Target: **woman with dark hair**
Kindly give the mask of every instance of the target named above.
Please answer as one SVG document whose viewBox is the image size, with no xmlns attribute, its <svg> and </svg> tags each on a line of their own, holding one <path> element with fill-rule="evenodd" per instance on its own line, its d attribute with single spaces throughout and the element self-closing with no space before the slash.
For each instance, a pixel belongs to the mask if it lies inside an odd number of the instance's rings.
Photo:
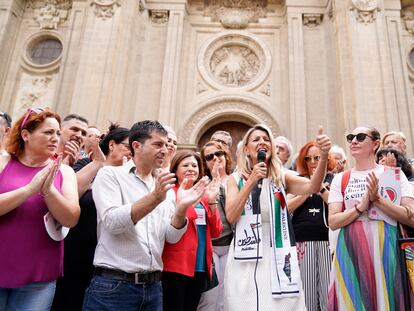
<svg viewBox="0 0 414 311">
<path fill-rule="evenodd" d="M 317 145 L 320 150 L 320 159 L 316 170 L 313 174 L 311 179 L 284 173 L 282 164 L 278 158 L 272 132 L 266 125 L 258 124 L 248 130 L 243 139 L 241 153 L 238 158 L 237 172 L 228 179 L 226 198 L 226 213 L 228 222 L 235 225 L 235 234 L 230 249 L 225 275 L 225 310 L 285 310 L 306 310 L 303 296 L 294 235 L 286 203 L 286 192 L 299 195 L 318 192 L 325 175 L 328 155 L 331 144 L 329 137 L 323 134 L 323 128 L 318 129 Z"/>
<path fill-rule="evenodd" d="M 93 200 L 91 187 L 94 179 L 100 167 L 107 166 L 120 166 L 131 157 L 129 142 L 129 129 L 120 127 L 116 124 L 111 124 L 105 136 L 99 141 L 98 137 L 92 144 L 90 158 L 84 158 L 79 160 L 75 163 L 73 168 L 77 173 L 78 179 L 82 172 L 82 168 L 88 169 L 96 165 L 95 175 L 89 175 L 88 186 L 79 200 L 81 211 L 81 215 L 78 223 L 75 227 L 71 229 L 65 240 L 64 269 L 64 276 L 58 279 L 57 284 L 55 297 L 53 303 L 53 310 L 81 310 L 85 291 L 89 285 L 94 273 L 94 268 L 93 263 L 95 248 L 97 244 L 97 217 L 95 204 Z"/>
<path fill-rule="evenodd" d="M 327 310 L 327 297 L 329 282 L 329 277 L 331 266 L 331 258 L 329 249 L 328 232 L 328 204 L 329 186 L 333 178 L 333 174 L 327 174 L 320 188 L 319 192 L 311 194 L 297 195 L 287 194 L 288 208 L 292 216 L 292 220 L 295 236 L 298 255 L 298 260 L 304 292 L 306 306 L 308 311 Z M 321 158 L 320 151 L 317 145 L 316 141 L 310 141 L 303 146 L 300 150 L 296 162 L 299 175 L 311 179 Z M 329 154 L 328 159 L 327 171 L 333 170 L 336 165 L 335 159 Z"/>
<path fill-rule="evenodd" d="M 220 216 L 223 227 L 221 234 L 218 238 L 212 239 L 213 251 L 213 258 L 219 286 L 203 293 L 198 309 L 198 311 L 206 310 L 209 311 L 224 310 L 224 276 L 230 244 L 233 237 L 232 229 L 226 218 L 225 209 L 225 202 L 227 178 L 231 173 L 232 164 L 230 150 L 223 144 L 216 141 L 209 141 L 201 148 L 201 158 L 205 174 L 211 179 L 214 177 L 220 180 L 220 188 L 217 200 L 217 207 L 220 213 Z"/>
<path fill-rule="evenodd" d="M 404 302 L 400 266 L 397 254 L 397 222 L 412 226 L 414 222 L 413 216 L 414 206 L 414 200 L 411 186 L 403 173 L 394 176 L 394 181 L 400 181 L 401 189 L 401 199 L 399 203 L 395 203 L 379 193 L 379 176 L 384 173 L 385 167 L 375 162 L 375 156 L 380 144 L 380 134 L 375 128 L 367 127 L 358 127 L 345 137 L 349 144 L 349 150 L 355 164 L 351 170 L 336 175 L 332 182 L 329 198 L 329 223 L 332 230 L 340 228 L 334 258 L 331 276 L 331 282 L 328 295 L 328 310 L 404 310 Z"/>
<path fill-rule="evenodd" d="M 60 135 L 60 115 L 47 110 L 29 108 L 26 113 L 15 122 L 6 143 L 7 154 L 0 155 L 0 264 L 1 268 L 0 279 L 0 310 L 50 310 L 55 290 L 56 279 L 63 274 L 63 237 L 58 236 L 60 231 L 49 233 L 46 228 L 46 220 L 53 216 L 59 226 L 72 227 L 76 225 L 80 212 L 76 187 L 76 178 L 72 169 L 65 165 L 61 164 L 61 157 L 55 157 Z"/>
<path fill-rule="evenodd" d="M 205 286 L 212 277 L 212 246 L 211 239 L 219 237 L 222 227 L 219 212 L 217 208 L 217 195 L 219 188 L 219 183 L 218 179 L 213 179 L 200 202 L 186 209 L 188 228 L 180 240 L 175 244 L 165 243 L 162 257 L 164 265 L 162 284 L 163 288 L 163 299 L 164 311 L 196 311 L 201 294 Z M 189 150 L 177 151 L 172 160 L 170 169 L 176 176 L 176 184 L 173 191 L 177 192 L 180 187 L 186 189 L 190 188 L 200 180 L 203 175 L 201 160 L 198 154 Z"/>
<path fill-rule="evenodd" d="M 410 163 L 404 154 L 400 151 L 396 149 L 385 147 L 387 148 L 382 148 L 377 151 L 376 156 L 376 162 L 379 164 L 391 167 L 400 167 L 406 176 L 409 181 L 413 181 L 414 177 L 412 173 L 412 167 Z"/>
</svg>

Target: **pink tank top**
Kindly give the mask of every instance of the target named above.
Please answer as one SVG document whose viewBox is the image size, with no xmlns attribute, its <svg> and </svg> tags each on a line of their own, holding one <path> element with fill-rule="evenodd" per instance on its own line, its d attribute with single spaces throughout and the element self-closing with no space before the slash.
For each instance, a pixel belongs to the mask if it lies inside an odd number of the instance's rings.
<svg viewBox="0 0 414 311">
<path fill-rule="evenodd" d="M 56 280 L 59 276 L 63 275 L 63 241 L 57 242 L 50 238 L 44 226 L 43 216 L 49 211 L 41 195 L 35 194 L 27 199 L 24 203 L 8 213 L 0 216 L 0 287 L 7 288 L 14 288 L 35 282 L 44 282 Z M 8 192 L 21 187 L 29 183 L 35 174 L 44 167 L 29 167 L 24 165 L 13 156 L 4 169 L 0 174 L 0 193 Z M 60 170 L 56 176 L 54 183 L 56 188 L 60 193 L 63 179 Z"/>
</svg>

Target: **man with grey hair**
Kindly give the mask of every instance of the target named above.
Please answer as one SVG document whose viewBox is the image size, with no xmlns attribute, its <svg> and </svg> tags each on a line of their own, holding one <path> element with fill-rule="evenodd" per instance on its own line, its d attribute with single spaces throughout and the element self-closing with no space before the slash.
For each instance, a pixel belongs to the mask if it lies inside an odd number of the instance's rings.
<svg viewBox="0 0 414 311">
<path fill-rule="evenodd" d="M 345 169 L 347 159 L 346 156 L 344 149 L 337 145 L 333 145 L 330 150 L 329 153 L 330 154 L 334 157 L 336 161 L 336 165 L 333 171 L 332 172 L 336 174 L 336 173 L 340 173 L 344 171 Z"/>
<path fill-rule="evenodd" d="M 287 166 L 289 159 L 293 152 L 292 144 L 291 143 L 286 137 L 282 136 L 279 136 L 275 138 L 275 143 L 277 155 L 280 160 L 284 166 Z"/>
<path fill-rule="evenodd" d="M 211 140 L 216 141 L 223 144 L 227 146 L 228 149 L 231 149 L 232 143 L 232 138 L 229 132 L 220 130 L 215 132 L 214 132 L 210 139 Z"/>
</svg>

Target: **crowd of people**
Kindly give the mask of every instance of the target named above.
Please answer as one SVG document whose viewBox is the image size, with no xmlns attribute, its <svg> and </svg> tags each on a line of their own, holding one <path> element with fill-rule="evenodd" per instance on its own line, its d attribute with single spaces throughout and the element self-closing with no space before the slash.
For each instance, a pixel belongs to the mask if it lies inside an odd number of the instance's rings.
<svg viewBox="0 0 414 311">
<path fill-rule="evenodd" d="M 411 297 L 404 297 L 403 268 L 400 264 L 397 240 L 402 231 L 412 237 L 414 233 L 413 161 L 406 156 L 406 138 L 402 132 L 394 131 L 381 136 L 375 127 L 358 126 L 347 134 L 348 152 L 332 142 L 320 126 L 314 139 L 301 146 L 295 156 L 290 140 L 282 136 L 274 137 L 269 127 L 261 123 L 250 128 L 238 144 L 236 156 L 231 153 L 232 137 L 227 131 L 216 131 L 200 150 L 177 149 L 179 142 L 173 128 L 152 120 L 138 121 L 128 129 L 113 123 L 103 132 L 78 114 L 70 114 L 62 119 L 57 113 L 47 109 L 30 108 L 14 122 L 7 113 L 0 112 L 0 264 L 0 310 L 118 310 L 227 311 L 249 310 L 406 310 Z M 354 159 L 352 168 L 346 158 L 347 152 Z M 393 189 L 393 195 L 383 189 Z"/>
</svg>

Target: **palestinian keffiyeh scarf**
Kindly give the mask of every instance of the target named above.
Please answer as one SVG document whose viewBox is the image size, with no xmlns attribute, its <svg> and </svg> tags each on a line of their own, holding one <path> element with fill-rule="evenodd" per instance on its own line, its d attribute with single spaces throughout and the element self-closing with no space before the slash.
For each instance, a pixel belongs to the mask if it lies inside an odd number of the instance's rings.
<svg viewBox="0 0 414 311">
<path fill-rule="evenodd" d="M 259 200 L 254 199 L 255 191 L 252 191 L 246 201 L 244 209 L 240 218 L 236 225 L 234 243 L 235 247 L 234 252 L 234 260 L 253 261 L 262 260 L 263 256 L 262 229 L 262 219 L 260 210 L 269 210 L 270 216 L 270 246 L 271 259 L 270 257 L 271 271 L 272 297 L 275 298 L 292 297 L 299 296 L 300 290 L 299 280 L 300 274 L 298 263 L 293 229 L 288 212 L 286 200 L 286 195 L 283 187 L 276 187 L 273 182 L 267 179 L 263 179 Z M 241 189 L 245 182 L 241 176 L 238 183 L 239 189 Z M 259 201 L 261 209 L 256 207 L 254 201 Z"/>
</svg>

